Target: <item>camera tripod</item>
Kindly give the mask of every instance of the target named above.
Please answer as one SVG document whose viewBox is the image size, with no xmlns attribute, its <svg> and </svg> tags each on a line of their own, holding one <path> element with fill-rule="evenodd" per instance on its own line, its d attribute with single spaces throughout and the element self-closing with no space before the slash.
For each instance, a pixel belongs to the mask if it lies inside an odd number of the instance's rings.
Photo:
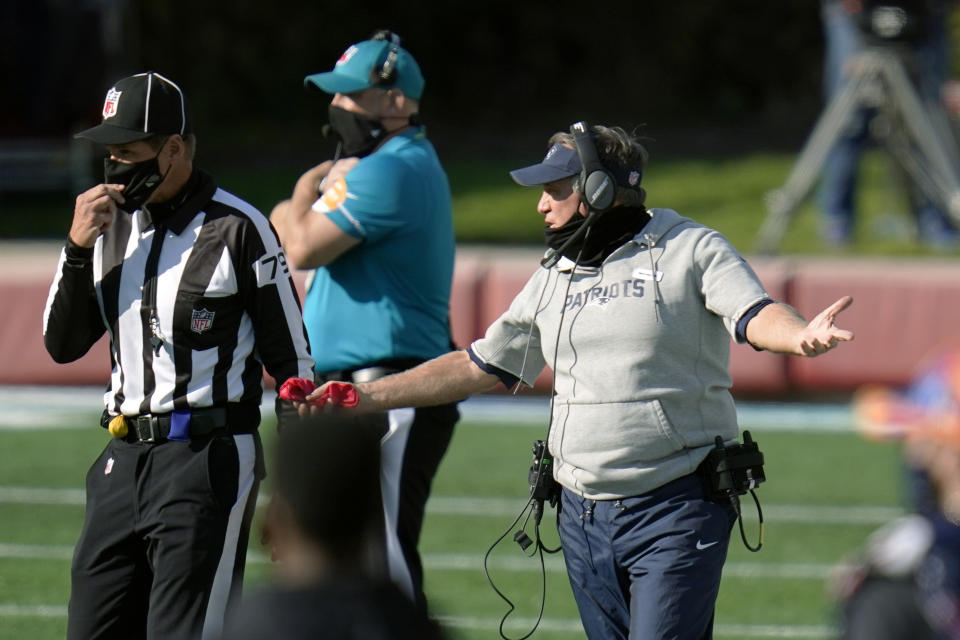
<svg viewBox="0 0 960 640">
<path fill-rule="evenodd" d="M 766 202 L 768 214 L 759 230 L 754 251 L 763 254 L 775 254 L 795 211 L 812 189 L 835 142 L 850 124 L 860 108 L 873 108 L 877 112 L 870 125 L 870 136 L 884 144 L 891 156 L 898 161 L 921 193 L 960 226 L 960 151 L 950 123 L 940 101 L 924 104 L 907 74 L 900 56 L 896 52 L 884 47 L 871 47 L 856 57 L 852 75 L 820 117 L 783 186 L 767 194 Z"/>
</svg>

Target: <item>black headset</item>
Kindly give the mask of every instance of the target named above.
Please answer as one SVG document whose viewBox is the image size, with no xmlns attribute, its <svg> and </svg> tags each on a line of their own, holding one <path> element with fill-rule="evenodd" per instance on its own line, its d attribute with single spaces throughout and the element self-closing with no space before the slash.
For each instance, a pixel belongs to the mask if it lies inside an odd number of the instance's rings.
<svg viewBox="0 0 960 640">
<path fill-rule="evenodd" d="M 371 78 L 374 83 L 379 86 L 390 86 L 394 84 L 397 78 L 397 70 L 396 68 L 401 40 L 397 34 L 389 30 L 378 30 L 371 36 L 370 40 L 381 41 L 389 41 L 391 45 L 388 53 L 382 64 L 378 67 L 374 67 L 371 73 Z"/>
<path fill-rule="evenodd" d="M 584 120 L 571 125 L 570 130 L 581 164 L 581 171 L 575 180 L 575 187 L 580 195 L 580 199 L 587 207 L 587 218 L 578 230 L 558 249 L 551 249 L 541 261 L 543 267 L 550 268 L 557 263 L 565 250 L 584 236 L 600 214 L 612 208 L 615 200 L 617 183 L 614 174 L 601 163 L 588 125 Z"/>
<path fill-rule="evenodd" d="M 581 164 L 581 171 L 577 181 L 577 187 L 579 191 L 581 200 L 588 208 L 588 214 L 593 212 L 602 213 L 613 207 L 616 194 L 617 181 L 613 173 L 604 166 L 600 160 L 595 144 L 588 125 L 584 120 L 571 125 L 570 130 Z"/>
</svg>

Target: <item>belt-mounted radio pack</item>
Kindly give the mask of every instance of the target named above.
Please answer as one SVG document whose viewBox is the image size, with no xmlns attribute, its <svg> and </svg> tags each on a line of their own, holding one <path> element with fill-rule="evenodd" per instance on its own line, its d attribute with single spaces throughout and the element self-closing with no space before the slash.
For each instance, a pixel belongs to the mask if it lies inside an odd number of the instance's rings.
<svg viewBox="0 0 960 640">
<path fill-rule="evenodd" d="M 720 436 L 716 437 L 715 446 L 701 465 L 700 471 L 705 483 L 708 498 L 718 501 L 726 501 L 732 495 L 742 495 L 755 488 L 766 479 L 763 469 L 764 457 L 749 431 L 744 431 L 742 443 L 724 443 Z"/>
<path fill-rule="evenodd" d="M 538 528 L 543 515 L 545 502 L 558 509 L 558 515 L 561 491 L 560 486 L 553 477 L 553 460 L 543 440 L 536 440 L 532 448 L 533 458 L 528 474 L 528 480 L 530 491 L 531 514 L 537 536 L 537 545 L 541 546 Z M 526 533 L 524 529 L 519 529 L 514 536 L 514 541 L 525 551 L 533 544 L 533 540 Z M 554 550 L 543 548 L 549 553 Z"/>
<path fill-rule="evenodd" d="M 714 447 L 698 468 L 698 472 L 703 482 L 705 495 L 708 499 L 718 502 L 730 502 L 736 511 L 742 538 L 745 546 L 751 551 L 757 551 L 762 547 L 764 529 L 762 511 L 754 489 L 766 479 L 763 468 L 764 458 L 750 432 L 743 431 L 743 443 L 734 442 L 726 444 L 720 436 L 716 437 Z M 748 543 L 745 536 L 740 508 L 739 496 L 750 493 L 757 507 L 759 523 L 759 541 L 755 547 Z"/>
<path fill-rule="evenodd" d="M 540 516 L 542 516 L 543 503 L 547 502 L 554 507 L 558 507 L 560 495 L 560 486 L 553 477 L 553 459 L 543 440 L 535 440 L 532 451 L 533 459 L 528 475 L 528 480 L 530 487 L 530 496 L 539 503 Z M 535 511 L 534 516 L 539 518 Z"/>
</svg>

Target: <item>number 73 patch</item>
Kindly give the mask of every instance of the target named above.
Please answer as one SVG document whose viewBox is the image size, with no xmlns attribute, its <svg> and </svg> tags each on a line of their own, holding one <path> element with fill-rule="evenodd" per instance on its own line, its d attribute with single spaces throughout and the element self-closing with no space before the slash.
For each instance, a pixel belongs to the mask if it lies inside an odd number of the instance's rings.
<svg viewBox="0 0 960 640">
<path fill-rule="evenodd" d="M 260 258 L 253 266 L 258 287 L 274 284 L 279 280 L 288 278 L 289 270 L 284 252 L 281 248 L 275 255 L 266 255 Z"/>
</svg>

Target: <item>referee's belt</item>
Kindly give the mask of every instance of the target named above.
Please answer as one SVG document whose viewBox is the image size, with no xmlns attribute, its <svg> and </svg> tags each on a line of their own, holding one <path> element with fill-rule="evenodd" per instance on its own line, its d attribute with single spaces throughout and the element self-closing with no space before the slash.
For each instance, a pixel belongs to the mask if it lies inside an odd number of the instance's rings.
<svg viewBox="0 0 960 640">
<path fill-rule="evenodd" d="M 111 431 L 115 435 L 128 442 L 135 443 L 161 443 L 169 440 L 186 441 L 195 438 L 232 433 L 246 433 L 254 431 L 257 425 L 252 429 L 234 426 L 228 428 L 228 411 L 226 407 L 193 408 L 183 413 L 144 414 L 133 416 L 123 416 L 127 432 L 122 436 Z M 101 417 L 101 426 L 110 430 L 110 423 L 120 417 L 111 415 L 105 410 Z"/>
<path fill-rule="evenodd" d="M 413 367 L 423 363 L 424 359 L 408 358 L 388 360 L 343 370 L 320 373 L 315 374 L 315 381 L 318 385 L 330 381 L 355 382 L 353 383 L 369 382 Z"/>
</svg>

